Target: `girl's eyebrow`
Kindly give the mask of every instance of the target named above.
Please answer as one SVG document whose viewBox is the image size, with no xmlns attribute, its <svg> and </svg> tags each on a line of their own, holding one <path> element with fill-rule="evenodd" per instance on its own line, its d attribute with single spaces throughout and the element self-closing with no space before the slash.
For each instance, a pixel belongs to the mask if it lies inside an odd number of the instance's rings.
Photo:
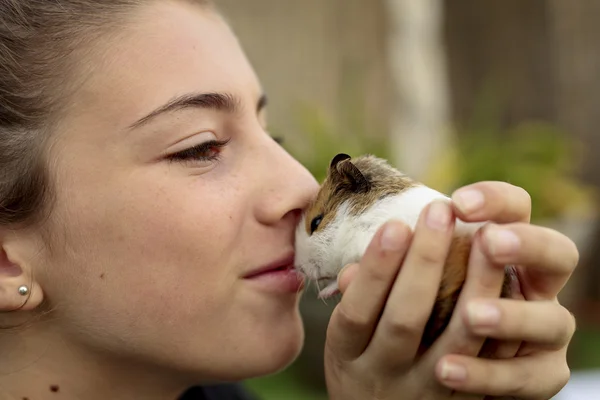
<svg viewBox="0 0 600 400">
<path fill-rule="evenodd" d="M 197 108 L 210 109 L 222 111 L 229 113 L 234 113 L 239 110 L 241 102 L 239 98 L 229 93 L 190 93 L 184 95 L 178 96 L 172 99 L 165 104 L 159 107 L 144 117 L 135 122 L 127 128 L 131 130 L 146 124 L 151 120 L 162 114 L 174 112 L 188 108 Z M 258 101 L 257 106 L 257 112 L 266 106 L 267 100 L 266 95 L 263 94 Z"/>
</svg>

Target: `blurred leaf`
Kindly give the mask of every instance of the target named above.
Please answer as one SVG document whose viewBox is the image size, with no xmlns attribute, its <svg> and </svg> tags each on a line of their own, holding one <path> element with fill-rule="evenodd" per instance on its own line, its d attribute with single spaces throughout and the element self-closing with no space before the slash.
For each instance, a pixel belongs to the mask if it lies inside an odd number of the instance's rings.
<svg viewBox="0 0 600 400">
<path fill-rule="evenodd" d="M 479 117 L 475 128 L 456 133 L 456 146 L 443 156 L 432 166 L 427 183 L 449 192 L 468 184 L 485 180 L 495 180 L 504 181 L 525 188 L 531 196 L 533 205 L 532 220 L 556 217 L 570 210 L 589 211 L 596 194 L 594 189 L 577 180 L 575 174 L 579 166 L 581 146 L 565 132 L 546 122 L 527 121 L 503 132 L 493 120 L 486 127 Z"/>
<path fill-rule="evenodd" d="M 374 129 L 369 131 L 365 130 L 364 114 L 359 112 L 347 113 L 350 123 L 340 123 L 341 126 L 353 126 L 352 130 L 339 128 L 332 120 L 327 118 L 317 107 L 301 103 L 297 108 L 295 121 L 303 134 L 301 141 L 302 145 L 289 150 L 316 178 L 320 183 L 324 178 L 330 161 L 337 153 L 346 153 L 353 156 L 369 153 L 384 158 L 389 158 L 389 148 L 387 139 L 384 134 Z"/>
<path fill-rule="evenodd" d="M 568 213 L 578 213 L 584 217 L 592 212 L 597 195 L 596 190 L 577 179 L 576 174 L 580 167 L 583 146 L 570 135 L 552 124 L 542 121 L 525 121 L 509 128 L 503 128 L 501 122 L 501 103 L 498 99 L 500 91 L 490 85 L 481 95 L 469 124 L 454 133 L 454 144 L 441 153 L 431 165 L 424 182 L 428 185 L 445 193 L 449 193 L 460 187 L 479 181 L 495 180 L 508 182 L 526 189 L 533 200 L 532 220 L 560 217 Z M 302 133 L 302 137 L 289 150 L 320 182 L 324 179 L 329 162 L 335 154 L 342 152 L 355 156 L 369 153 L 391 160 L 389 140 L 382 130 L 369 126 L 365 115 L 364 96 L 353 96 L 351 100 L 346 101 L 343 116 L 336 121 L 311 104 L 299 104 L 296 110 L 294 122 Z"/>
</svg>

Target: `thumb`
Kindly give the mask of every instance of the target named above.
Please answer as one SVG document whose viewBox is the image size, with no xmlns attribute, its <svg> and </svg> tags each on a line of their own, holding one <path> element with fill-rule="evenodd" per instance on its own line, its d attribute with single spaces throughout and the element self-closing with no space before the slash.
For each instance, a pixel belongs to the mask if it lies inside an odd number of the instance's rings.
<svg viewBox="0 0 600 400">
<path fill-rule="evenodd" d="M 358 272 L 359 263 L 351 263 L 353 264 L 348 264 L 342 268 L 338 275 L 337 280 L 339 290 L 343 294 L 347 289 L 351 282 L 354 278 Z"/>
</svg>

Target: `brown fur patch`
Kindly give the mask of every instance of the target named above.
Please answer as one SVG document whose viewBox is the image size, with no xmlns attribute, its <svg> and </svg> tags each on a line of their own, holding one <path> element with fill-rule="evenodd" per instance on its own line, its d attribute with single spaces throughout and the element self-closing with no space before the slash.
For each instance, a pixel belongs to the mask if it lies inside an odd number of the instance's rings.
<svg viewBox="0 0 600 400">
<path fill-rule="evenodd" d="M 387 196 L 398 194 L 410 187 L 418 186 L 420 184 L 391 166 L 384 160 L 371 155 L 365 155 L 351 159 L 338 156 L 333 159 L 327 174 L 316 197 L 308 208 L 306 215 L 305 227 L 306 232 L 310 234 L 312 220 L 321 214 L 323 218 L 317 230 L 325 228 L 336 216 L 336 211 L 344 201 L 351 200 L 350 215 L 357 215 L 363 212 L 377 201 Z M 358 172 L 368 184 L 368 189 L 358 185 L 353 185 L 355 176 Z"/>
</svg>

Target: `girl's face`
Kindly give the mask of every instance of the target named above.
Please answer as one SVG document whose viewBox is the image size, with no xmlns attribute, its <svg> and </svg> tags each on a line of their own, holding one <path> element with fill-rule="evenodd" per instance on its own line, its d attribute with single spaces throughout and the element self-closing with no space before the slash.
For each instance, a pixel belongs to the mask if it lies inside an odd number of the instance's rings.
<svg viewBox="0 0 600 400">
<path fill-rule="evenodd" d="M 50 147 L 49 161 L 58 199 L 49 226 L 53 237 L 51 251 L 41 254 L 34 274 L 54 310 L 54 320 L 71 349 L 90 350 L 152 365 L 162 365 L 206 378 L 237 379 L 272 372 L 290 363 L 300 350 L 304 335 L 298 311 L 299 288 L 296 282 L 283 272 L 247 278 L 262 267 L 289 264 L 293 256 L 294 229 L 301 211 L 318 188 L 314 178 L 266 133 L 262 88 L 230 29 L 217 14 L 183 2 L 158 2 L 144 9 L 93 54 L 80 71 L 85 78 L 71 102 Z"/>
</svg>

